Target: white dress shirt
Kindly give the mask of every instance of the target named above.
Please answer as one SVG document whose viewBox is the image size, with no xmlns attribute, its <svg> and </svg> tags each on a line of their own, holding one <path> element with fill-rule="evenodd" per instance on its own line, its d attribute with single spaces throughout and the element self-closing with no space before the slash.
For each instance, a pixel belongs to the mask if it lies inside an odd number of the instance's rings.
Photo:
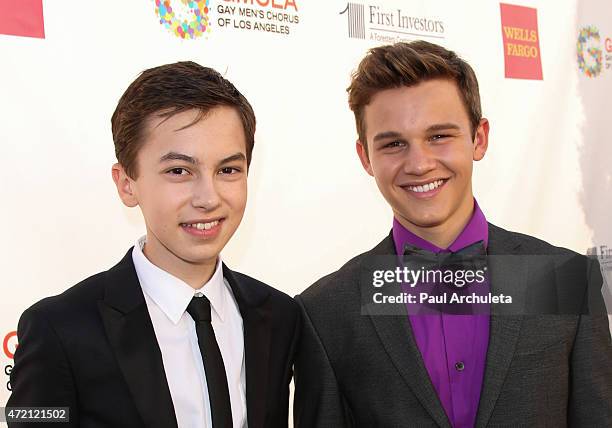
<svg viewBox="0 0 612 428">
<path fill-rule="evenodd" d="M 147 259 L 142 250 L 146 241 L 146 235 L 137 241 L 132 253 L 132 257 L 162 355 L 163 364 L 179 427 L 183 428 L 212 428 L 212 419 L 205 373 L 194 322 L 186 310 L 195 293 L 202 293 L 210 300 L 212 324 L 224 363 L 228 384 L 234 428 L 242 428 L 247 426 L 245 366 L 244 353 L 243 324 L 241 315 L 229 284 L 223 277 L 222 264 L 219 257 L 215 271 L 210 280 L 199 289 L 195 290 L 183 281 L 156 266 Z"/>
</svg>

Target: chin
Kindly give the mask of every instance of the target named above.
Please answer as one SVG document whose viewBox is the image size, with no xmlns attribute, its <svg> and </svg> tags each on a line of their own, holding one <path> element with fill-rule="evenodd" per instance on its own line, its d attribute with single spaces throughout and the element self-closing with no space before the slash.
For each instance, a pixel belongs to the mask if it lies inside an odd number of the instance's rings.
<svg viewBox="0 0 612 428">
<path fill-rule="evenodd" d="M 440 225 L 444 223 L 444 218 L 438 215 L 406 215 L 408 216 L 403 216 L 408 222 L 418 227 L 423 228 L 435 227 Z"/>
<path fill-rule="evenodd" d="M 190 255 L 184 258 L 184 260 L 188 261 L 190 264 L 195 265 L 203 265 L 211 262 L 214 261 L 216 262 L 218 256 L 218 252 L 214 254 L 206 255 L 200 254 L 194 255 Z"/>
</svg>

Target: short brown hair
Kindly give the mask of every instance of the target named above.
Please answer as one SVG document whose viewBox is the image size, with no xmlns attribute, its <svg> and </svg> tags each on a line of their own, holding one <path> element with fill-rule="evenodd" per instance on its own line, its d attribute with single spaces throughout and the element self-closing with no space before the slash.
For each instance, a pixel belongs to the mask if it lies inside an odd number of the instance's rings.
<svg viewBox="0 0 612 428">
<path fill-rule="evenodd" d="M 213 108 L 220 106 L 234 107 L 239 114 L 245 133 L 247 165 L 250 165 L 256 125 L 255 114 L 247 99 L 237 90 L 233 84 L 214 70 L 191 61 L 168 64 L 145 70 L 130 85 L 120 99 L 111 119 L 112 131 L 116 157 L 130 177 L 134 178 L 138 176 L 136 157 L 143 143 L 143 132 L 146 121 L 155 113 L 165 118 L 190 109 L 196 109 L 201 112 L 193 123 L 198 121 Z"/>
<path fill-rule="evenodd" d="M 373 96 L 382 90 L 405 86 L 412 86 L 427 80 L 439 78 L 445 78 L 453 80 L 457 85 L 468 114 L 472 128 L 473 137 L 481 119 L 481 108 L 478 84 L 476 76 L 470 65 L 453 52 L 435 44 L 424 41 L 404 42 L 373 48 L 367 53 L 352 76 L 350 85 L 347 89 L 349 96 L 349 105 L 355 116 L 356 126 L 360 141 L 364 144 L 367 154 L 367 144 L 365 136 L 364 109 L 370 102 Z"/>
</svg>

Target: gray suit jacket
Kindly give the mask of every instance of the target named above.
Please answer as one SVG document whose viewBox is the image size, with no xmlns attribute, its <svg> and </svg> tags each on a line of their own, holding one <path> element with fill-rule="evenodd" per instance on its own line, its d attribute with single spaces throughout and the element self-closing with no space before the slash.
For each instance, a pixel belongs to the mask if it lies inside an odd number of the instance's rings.
<svg viewBox="0 0 612 428">
<path fill-rule="evenodd" d="M 490 321 L 490 336 L 484 378 L 477 416 L 476 427 L 555 426 L 612 427 L 612 348 L 607 316 L 603 313 L 582 316 L 581 311 L 560 307 L 573 301 L 583 310 L 588 281 L 601 281 L 598 263 L 564 249 L 558 248 L 532 237 L 510 232 L 489 224 L 488 254 L 497 255 L 529 255 L 530 260 L 543 260 L 531 256 L 544 255 L 564 256 L 572 267 L 542 268 L 534 287 L 532 271 L 510 259 L 489 265 L 492 292 L 496 294 L 506 291 L 520 299 L 525 294 L 572 289 L 558 305 L 565 315 L 502 314 L 500 307 L 493 305 Z M 382 316 L 362 313 L 359 276 L 363 267 L 374 256 L 395 254 L 392 237 L 388 236 L 377 247 L 351 260 L 339 270 L 321 279 L 296 298 L 304 313 L 303 332 L 295 366 L 295 389 L 294 415 L 296 428 L 329 427 L 450 427 L 450 423 L 431 383 L 406 316 Z M 599 296 L 591 296 L 592 305 L 601 304 Z"/>
</svg>

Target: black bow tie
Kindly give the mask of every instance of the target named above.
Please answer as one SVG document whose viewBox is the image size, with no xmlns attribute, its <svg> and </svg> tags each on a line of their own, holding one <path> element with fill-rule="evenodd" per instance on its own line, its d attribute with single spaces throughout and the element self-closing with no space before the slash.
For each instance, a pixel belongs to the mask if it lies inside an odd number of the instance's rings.
<svg viewBox="0 0 612 428">
<path fill-rule="evenodd" d="M 448 267 L 466 264 L 470 267 L 484 267 L 486 264 L 485 255 L 486 257 L 486 251 L 482 240 L 461 249 L 456 252 L 452 252 L 444 251 L 436 253 L 408 244 L 404 245 L 403 262 L 415 262 L 414 257 L 427 267 L 437 266 L 438 267 Z"/>
<path fill-rule="evenodd" d="M 402 262 L 404 266 L 412 270 L 439 271 L 447 272 L 470 271 L 487 271 L 487 262 L 486 251 L 483 241 L 479 241 L 456 252 L 447 251 L 436 253 L 410 245 L 405 245 Z M 453 283 L 449 284 L 432 283 L 426 284 L 418 284 L 409 292 L 413 293 L 426 292 L 430 295 L 439 296 L 446 294 L 450 296 L 453 292 L 459 295 L 468 295 L 473 292 L 480 294 L 488 292 L 488 285 L 483 285 L 470 282 L 460 286 L 453 286 Z M 482 313 L 482 308 L 474 308 L 469 304 L 450 304 L 424 303 L 425 306 L 439 313 L 454 314 L 463 314 Z"/>
</svg>

